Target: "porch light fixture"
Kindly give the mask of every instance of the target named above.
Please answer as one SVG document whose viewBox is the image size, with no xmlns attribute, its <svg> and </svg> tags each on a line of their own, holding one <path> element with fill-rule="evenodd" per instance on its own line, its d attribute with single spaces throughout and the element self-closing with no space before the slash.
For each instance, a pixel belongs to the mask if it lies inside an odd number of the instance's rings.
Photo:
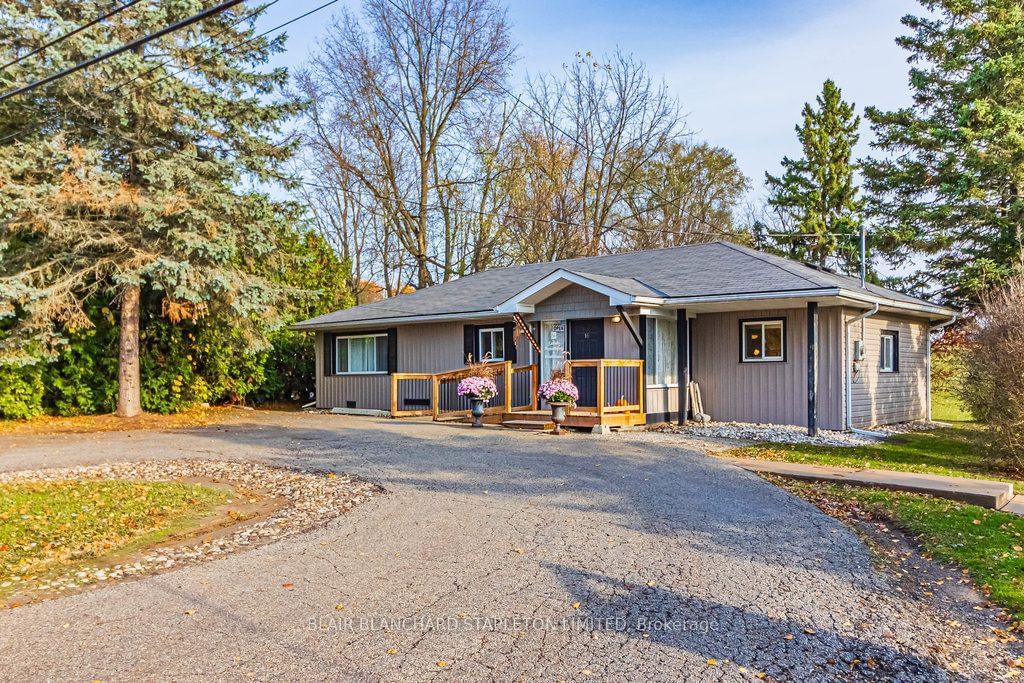
<svg viewBox="0 0 1024 683">
<path fill-rule="evenodd" d="M 611 317 L 612 322 L 615 323 L 621 323 L 622 319 L 621 315 L 617 314 L 616 314 Z"/>
</svg>

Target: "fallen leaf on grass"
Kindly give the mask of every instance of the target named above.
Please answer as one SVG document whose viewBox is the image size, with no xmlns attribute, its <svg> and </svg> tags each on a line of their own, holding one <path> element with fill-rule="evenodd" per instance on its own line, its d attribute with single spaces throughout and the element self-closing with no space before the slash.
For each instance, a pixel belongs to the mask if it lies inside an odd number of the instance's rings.
<svg viewBox="0 0 1024 683">
<path fill-rule="evenodd" d="M 287 582 L 282 584 L 282 588 L 286 590 L 293 590 L 294 588 L 294 584 L 290 582 Z"/>
<path fill-rule="evenodd" d="M 646 585 L 651 588 L 653 588 L 657 586 L 656 582 L 652 580 L 653 581 L 648 581 Z"/>
<path fill-rule="evenodd" d="M 345 606 L 344 603 L 339 603 L 335 606 L 335 609 L 336 611 L 340 611 L 344 609 Z"/>
<path fill-rule="evenodd" d="M 387 650 L 387 654 L 392 655 L 398 654 L 397 653 L 397 649 L 395 648 L 390 648 Z"/>
<path fill-rule="evenodd" d="M 446 667 L 448 663 L 446 661 L 442 660 L 438 660 L 436 663 L 437 667 L 442 668 Z"/>
<path fill-rule="evenodd" d="M 575 602 L 571 605 L 573 609 L 579 609 L 581 603 L 579 602 Z"/>
<path fill-rule="evenodd" d="M 710 666 L 716 666 L 718 663 L 716 659 L 710 658 L 706 660 L 706 663 Z"/>
</svg>

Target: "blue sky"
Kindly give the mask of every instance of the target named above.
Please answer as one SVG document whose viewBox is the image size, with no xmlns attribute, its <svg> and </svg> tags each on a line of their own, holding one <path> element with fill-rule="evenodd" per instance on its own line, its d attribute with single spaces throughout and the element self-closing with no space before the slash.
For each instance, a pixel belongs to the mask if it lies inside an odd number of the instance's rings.
<svg viewBox="0 0 1024 683">
<path fill-rule="evenodd" d="M 782 155 L 799 153 L 793 131 L 803 103 L 814 98 L 825 78 L 833 78 L 860 110 L 867 104 L 894 108 L 908 103 L 906 55 L 893 41 L 903 30 L 899 17 L 921 9 L 913 0 L 762 0 L 698 0 L 614 2 L 593 0 L 511 0 L 508 6 L 515 40 L 519 43 L 518 79 L 529 73 L 559 70 L 578 51 L 607 52 L 618 47 L 644 60 L 656 78 L 663 78 L 688 114 L 688 124 L 698 137 L 731 150 L 760 194 L 765 170 L 777 172 Z M 344 5 L 358 9 L 359 0 L 346 0 L 289 28 L 289 50 L 275 61 L 291 67 L 302 63 L 328 26 L 329 13 Z M 320 4 L 324 0 L 285 0 L 276 4 L 259 22 L 265 30 Z M 865 126 L 861 148 L 863 154 L 870 136 Z"/>
</svg>

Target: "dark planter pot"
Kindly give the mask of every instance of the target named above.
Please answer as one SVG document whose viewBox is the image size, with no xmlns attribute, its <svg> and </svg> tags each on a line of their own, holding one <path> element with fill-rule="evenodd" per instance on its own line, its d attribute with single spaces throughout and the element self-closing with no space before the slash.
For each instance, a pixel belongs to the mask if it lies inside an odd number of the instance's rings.
<svg viewBox="0 0 1024 683">
<path fill-rule="evenodd" d="M 561 425 L 565 420 L 567 407 L 571 404 L 563 402 L 548 402 L 551 409 L 551 414 L 555 427 L 552 433 L 555 434 L 561 434 Z"/>
<path fill-rule="evenodd" d="M 482 418 L 484 414 L 484 408 L 485 400 L 478 398 L 470 398 L 471 410 L 471 414 L 474 419 L 473 424 L 474 427 L 483 427 Z"/>
</svg>

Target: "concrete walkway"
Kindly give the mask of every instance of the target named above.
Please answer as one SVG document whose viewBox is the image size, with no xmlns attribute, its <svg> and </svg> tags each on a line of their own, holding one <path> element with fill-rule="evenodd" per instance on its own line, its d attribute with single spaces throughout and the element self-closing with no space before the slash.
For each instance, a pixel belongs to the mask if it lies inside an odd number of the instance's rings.
<svg viewBox="0 0 1024 683">
<path fill-rule="evenodd" d="M 876 469 L 858 469 L 743 458 L 723 458 L 739 467 L 752 472 L 767 473 L 790 478 L 813 481 L 821 481 L 881 488 L 927 494 L 939 497 L 956 500 L 1024 516 L 1024 496 L 1014 494 L 1013 484 L 998 481 Z"/>
</svg>

